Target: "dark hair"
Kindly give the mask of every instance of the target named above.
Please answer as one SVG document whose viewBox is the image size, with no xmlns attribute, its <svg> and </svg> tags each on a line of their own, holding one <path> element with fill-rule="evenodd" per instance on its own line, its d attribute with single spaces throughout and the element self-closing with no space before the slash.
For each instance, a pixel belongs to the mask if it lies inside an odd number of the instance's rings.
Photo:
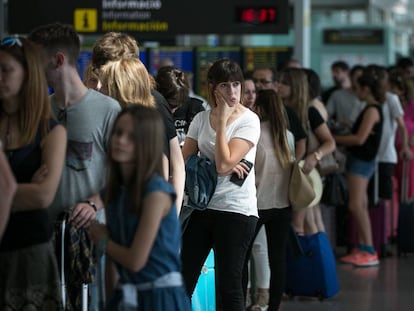
<svg viewBox="0 0 414 311">
<path fill-rule="evenodd" d="M 248 70 L 246 71 L 245 71 L 243 75 L 244 75 L 244 80 L 253 80 L 253 70 Z"/>
<path fill-rule="evenodd" d="M 338 68 L 344 71 L 348 71 L 349 70 L 349 66 L 346 62 L 342 61 L 334 61 L 336 62 L 332 63 L 331 68 L 332 69 Z"/>
<path fill-rule="evenodd" d="M 254 68 L 253 72 L 252 70 L 252 75 L 258 70 L 267 70 L 271 71 L 272 75 L 272 82 L 277 81 L 278 77 L 278 72 L 276 68 L 274 66 L 270 65 L 266 64 L 268 65 L 260 65 Z"/>
<path fill-rule="evenodd" d="M 355 65 L 351 68 L 350 73 L 350 77 L 352 78 L 356 72 L 361 71 L 363 71 L 365 67 L 362 65 L 358 64 L 356 65 Z"/>
<path fill-rule="evenodd" d="M 245 93 L 244 92 L 244 77 L 243 72 L 240 67 L 238 63 L 227 58 L 223 58 L 218 60 L 214 62 L 208 71 L 207 76 L 209 87 L 209 103 L 215 103 L 215 98 L 214 93 L 215 87 L 219 84 L 223 82 L 233 81 L 237 81 L 241 82 L 241 94 Z M 243 101 L 243 96 L 241 96 L 241 101 Z"/>
<path fill-rule="evenodd" d="M 399 68 L 406 68 L 414 66 L 414 63 L 411 58 L 407 57 L 402 57 L 398 59 L 396 66 Z"/>
<path fill-rule="evenodd" d="M 157 89 L 168 101 L 173 100 L 179 105 L 175 107 L 179 107 L 187 101 L 189 97 L 189 90 L 188 83 L 185 76 L 184 72 L 172 66 L 164 66 L 159 69 L 155 78 Z"/>
<path fill-rule="evenodd" d="M 74 29 L 72 25 L 58 23 L 54 23 L 40 26 L 32 30 L 28 35 L 28 39 L 35 43 L 40 45 L 46 50 L 48 54 L 52 54 L 57 52 L 59 50 L 63 50 L 67 55 L 68 61 L 72 66 L 76 66 L 78 58 L 80 51 L 80 41 L 79 37 L 77 33 Z"/>
<path fill-rule="evenodd" d="M 365 67 L 362 74 L 358 79 L 358 84 L 362 87 L 368 87 L 375 100 L 377 100 L 379 104 L 383 104 L 386 99 L 386 94 L 388 86 L 387 76 L 387 72 L 384 67 L 377 65 L 373 64 Z"/>
<path fill-rule="evenodd" d="M 111 152 L 112 137 L 116 132 L 119 119 L 123 116 L 128 114 L 133 118 L 134 128 L 135 160 L 135 166 L 133 170 L 133 174 L 129 182 L 125 185 L 127 189 L 130 201 L 129 211 L 134 212 L 140 212 L 144 196 L 145 188 L 151 177 L 157 174 L 162 176 L 163 139 L 164 135 L 164 128 L 162 119 L 158 111 L 154 108 L 137 104 L 126 107 L 119 114 L 115 121 L 112 129 L 108 155 L 109 169 L 109 177 L 105 201 L 110 202 L 115 199 L 115 195 L 119 190 L 120 186 L 124 183 L 122 177 L 119 163 L 113 160 Z"/>
<path fill-rule="evenodd" d="M 285 169 L 291 161 L 292 155 L 287 137 L 288 121 L 287 114 L 282 100 L 275 90 L 271 89 L 266 89 L 264 90 L 259 90 L 257 94 L 255 105 L 256 111 L 261 121 L 269 121 L 271 132 L 272 140 L 275 152 L 277 154 L 281 164 Z"/>
<path fill-rule="evenodd" d="M 307 68 L 303 69 L 307 77 L 309 89 L 309 99 L 312 100 L 320 96 L 321 90 L 321 84 L 319 76 L 313 69 Z"/>
</svg>

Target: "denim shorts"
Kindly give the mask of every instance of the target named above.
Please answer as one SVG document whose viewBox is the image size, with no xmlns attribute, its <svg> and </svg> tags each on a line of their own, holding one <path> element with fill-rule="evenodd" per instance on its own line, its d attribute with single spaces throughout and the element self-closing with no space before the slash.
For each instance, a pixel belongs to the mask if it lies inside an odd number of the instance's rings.
<svg viewBox="0 0 414 311">
<path fill-rule="evenodd" d="M 375 172 L 376 166 L 376 160 L 374 159 L 370 161 L 367 161 L 361 160 L 353 156 L 348 154 L 347 156 L 346 165 L 346 170 L 347 172 L 352 174 L 361 176 L 366 178 L 369 179 L 372 177 Z"/>
</svg>

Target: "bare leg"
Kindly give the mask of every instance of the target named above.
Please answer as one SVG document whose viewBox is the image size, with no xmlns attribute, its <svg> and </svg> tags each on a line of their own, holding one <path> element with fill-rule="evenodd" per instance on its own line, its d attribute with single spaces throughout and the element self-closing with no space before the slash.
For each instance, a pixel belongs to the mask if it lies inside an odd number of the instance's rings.
<svg viewBox="0 0 414 311">
<path fill-rule="evenodd" d="M 316 207 L 309 207 L 304 210 L 306 210 L 305 223 L 305 233 L 310 235 L 315 234 L 318 232 L 318 228 L 316 222 L 315 216 L 315 212 L 314 208 Z"/>
<path fill-rule="evenodd" d="M 292 224 L 294 229 L 296 233 L 301 234 L 303 235 L 305 232 L 305 227 L 304 227 L 307 209 L 305 208 L 303 209 L 293 210 L 292 215 Z"/>
<path fill-rule="evenodd" d="M 348 184 L 349 198 L 348 207 L 351 213 L 355 220 L 358 233 L 359 243 L 368 246 L 373 246 L 371 226 L 370 220 L 368 212 L 368 208 L 367 189 L 369 180 L 361 176 L 352 174 L 347 175 Z"/>
<path fill-rule="evenodd" d="M 321 211 L 321 207 L 319 204 L 313 207 L 313 209 L 314 217 L 316 225 L 318 232 L 323 232 L 327 231 L 325 229 L 324 223 L 322 217 Z"/>
</svg>

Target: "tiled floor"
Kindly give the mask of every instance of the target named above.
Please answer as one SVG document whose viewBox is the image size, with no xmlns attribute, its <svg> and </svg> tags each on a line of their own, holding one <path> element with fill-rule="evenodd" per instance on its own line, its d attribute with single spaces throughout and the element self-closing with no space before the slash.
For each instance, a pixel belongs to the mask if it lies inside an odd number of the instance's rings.
<svg viewBox="0 0 414 311">
<path fill-rule="evenodd" d="M 349 265 L 343 265 L 338 263 L 337 269 L 340 291 L 335 297 L 325 300 L 321 302 L 316 299 L 295 297 L 291 299 L 284 300 L 281 306 L 280 311 L 345 311 L 414 311 L 414 254 L 409 254 L 408 256 L 399 258 L 395 256 L 382 259 L 379 267 L 365 268 L 355 268 Z"/>
</svg>

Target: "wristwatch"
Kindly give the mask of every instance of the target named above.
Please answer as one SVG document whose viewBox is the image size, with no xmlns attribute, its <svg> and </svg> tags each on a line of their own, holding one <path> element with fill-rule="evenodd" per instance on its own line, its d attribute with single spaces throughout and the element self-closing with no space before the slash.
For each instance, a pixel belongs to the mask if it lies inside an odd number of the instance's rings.
<svg viewBox="0 0 414 311">
<path fill-rule="evenodd" d="M 314 152 L 314 155 L 317 161 L 320 161 L 322 159 L 323 155 L 321 151 L 319 150 L 318 150 Z"/>
<path fill-rule="evenodd" d="M 89 205 L 93 208 L 96 213 L 97 211 L 97 207 L 96 203 L 90 200 L 86 200 L 82 203 L 87 203 Z"/>
</svg>

